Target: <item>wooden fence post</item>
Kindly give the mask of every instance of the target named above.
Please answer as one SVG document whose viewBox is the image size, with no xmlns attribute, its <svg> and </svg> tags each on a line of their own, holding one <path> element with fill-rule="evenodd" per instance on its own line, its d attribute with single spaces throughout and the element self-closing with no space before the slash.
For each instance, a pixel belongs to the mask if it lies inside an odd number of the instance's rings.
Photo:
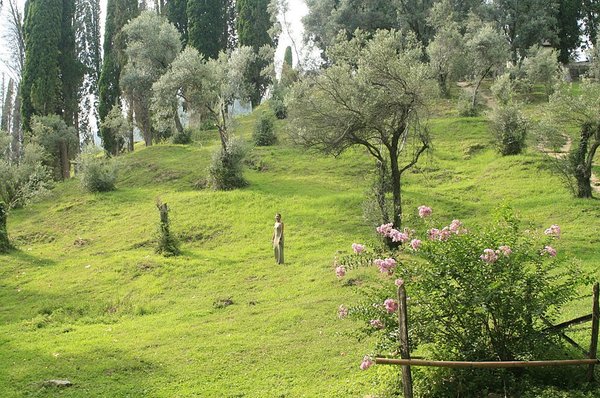
<svg viewBox="0 0 600 398">
<path fill-rule="evenodd" d="M 593 299 L 592 322 L 592 333 L 591 337 L 590 350 L 588 355 L 590 359 L 597 359 L 597 350 L 599 327 L 599 318 L 600 314 L 599 305 L 599 283 L 595 283 L 593 287 Z M 587 377 L 588 382 L 594 382 L 594 369 L 595 365 L 591 364 L 588 368 Z"/>
<path fill-rule="evenodd" d="M 398 286 L 398 307 L 399 327 L 400 349 L 400 354 L 402 359 L 410 359 L 410 350 L 408 336 L 408 316 L 406 298 L 406 291 L 403 283 Z M 404 398 L 413 398 L 413 394 L 411 370 L 410 365 L 402 365 L 402 381 Z"/>
</svg>

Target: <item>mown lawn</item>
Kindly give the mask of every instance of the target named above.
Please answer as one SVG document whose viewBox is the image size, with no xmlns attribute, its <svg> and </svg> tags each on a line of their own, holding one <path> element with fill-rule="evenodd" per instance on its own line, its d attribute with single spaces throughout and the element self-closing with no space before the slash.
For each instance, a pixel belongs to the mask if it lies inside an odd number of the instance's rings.
<svg viewBox="0 0 600 398">
<path fill-rule="evenodd" d="M 372 160 L 359 148 L 334 159 L 290 146 L 285 138 L 285 123 L 278 123 L 279 145 L 251 150 L 246 175 L 249 186 L 232 192 L 214 192 L 202 187 L 211 153 L 217 144 L 215 132 L 199 132 L 194 146 L 156 145 L 121 157 L 117 191 L 94 195 L 81 192 L 76 179 L 59 185 L 45 201 L 11 214 L 8 231 L 19 249 L 0 258 L 0 397 L 361 397 L 378 391 L 377 380 L 387 369 L 358 370 L 363 355 L 371 350 L 368 341 L 358 342 L 348 335 L 356 325 L 336 319 L 337 306 L 356 299 L 358 292 L 335 279 L 331 262 L 337 250 L 349 252 L 351 243 L 373 240 L 370 226 L 363 219 L 363 198 L 371 180 Z M 532 146 L 524 155 L 501 158 L 494 151 L 485 118 L 456 118 L 442 111 L 443 117 L 430 120 L 435 149 L 404 180 L 404 208 L 414 218 L 417 205 L 429 205 L 442 226 L 459 217 L 471 229 L 485 224 L 499 204 L 510 204 L 527 228 L 543 229 L 556 222 L 563 229 L 558 255 L 578 258 L 585 272 L 599 280 L 600 202 L 574 199 Z M 159 197 L 171 207 L 172 228 L 182 241 L 183 255 L 174 259 L 155 255 L 153 243 L 159 217 L 154 202 Z M 270 243 L 274 212 L 281 212 L 286 226 L 286 265 L 275 266 Z M 566 308 L 564 320 L 590 312 L 589 300 L 579 300 Z M 255 114 L 240 119 L 239 134 L 249 142 Z M 63 390 L 42 386 L 43 380 L 68 378 L 74 385 Z M 354 277 L 368 282 L 373 276 L 366 270 L 355 272 Z M 587 331 L 572 335 L 587 346 Z"/>
</svg>

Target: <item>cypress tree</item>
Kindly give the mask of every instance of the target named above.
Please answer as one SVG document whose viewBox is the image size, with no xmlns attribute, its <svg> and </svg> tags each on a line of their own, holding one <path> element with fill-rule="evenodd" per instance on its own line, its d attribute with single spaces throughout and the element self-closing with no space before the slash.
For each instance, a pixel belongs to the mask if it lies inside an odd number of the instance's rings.
<svg viewBox="0 0 600 398">
<path fill-rule="evenodd" d="M 559 61 L 564 64 L 567 64 L 570 60 L 572 55 L 579 45 L 580 44 L 581 30 L 579 24 L 579 19 L 581 18 L 582 8 L 582 2 L 567 0 L 560 0 L 557 17 L 557 25 L 558 31 L 556 36 L 558 37 Z"/>
<path fill-rule="evenodd" d="M 216 59 L 220 51 L 226 49 L 228 43 L 227 4 L 227 0 L 197 0 L 187 2 L 188 30 L 188 43 L 198 50 L 202 55 L 208 58 Z"/>
<path fill-rule="evenodd" d="M 63 0 L 28 0 L 25 5 L 24 34 L 26 48 L 24 69 L 21 87 L 21 107 L 23 128 L 26 132 L 31 130 L 31 117 L 35 114 L 42 115 L 62 113 L 61 96 L 60 68 L 59 64 L 63 5 Z"/>
<path fill-rule="evenodd" d="M 177 28 L 181 35 L 182 47 L 185 47 L 188 41 L 188 28 L 187 5 L 187 0 L 169 0 L 166 6 L 166 15 L 169 21 Z"/>
<path fill-rule="evenodd" d="M 287 46 L 285 51 L 284 58 L 284 63 L 290 67 L 293 67 L 293 59 L 292 50 L 291 46 Z"/>
<path fill-rule="evenodd" d="M 75 11 L 75 0 L 62 0 L 61 38 L 59 44 L 59 64 L 61 88 L 61 100 L 62 112 L 59 112 L 67 126 L 77 126 L 78 106 L 78 90 L 81 84 L 84 72 L 83 65 L 77 60 L 74 23 Z"/>
<path fill-rule="evenodd" d="M 121 32 L 122 27 L 130 20 L 136 17 L 140 12 L 137 0 L 108 0 L 104 40 L 104 54 L 102 68 L 99 81 L 99 106 L 98 110 L 101 122 L 115 105 L 120 105 L 121 93 L 119 83 L 122 69 L 127 60 L 124 52 L 125 46 L 124 38 Z M 105 150 L 109 153 L 116 154 L 120 148 L 116 138 L 112 136 L 108 130 L 101 128 L 100 133 Z"/>
<path fill-rule="evenodd" d="M 237 14 L 237 24 L 236 22 L 239 44 L 242 46 L 249 46 L 257 53 L 262 46 L 267 45 L 272 46 L 275 44 L 269 34 L 272 24 L 270 13 L 268 11 L 269 0 L 236 0 Z M 250 67 L 250 74 L 253 87 L 250 99 L 253 107 L 258 106 L 263 95 L 271 79 L 261 74 L 263 68 L 267 66 L 268 61 L 257 59 Z"/>
</svg>

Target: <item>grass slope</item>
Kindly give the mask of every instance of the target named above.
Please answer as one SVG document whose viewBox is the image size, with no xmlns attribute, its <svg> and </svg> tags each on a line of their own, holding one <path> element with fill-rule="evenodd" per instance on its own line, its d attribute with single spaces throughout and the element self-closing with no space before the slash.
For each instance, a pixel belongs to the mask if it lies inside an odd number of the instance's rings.
<svg viewBox="0 0 600 398">
<path fill-rule="evenodd" d="M 218 145 L 215 132 L 203 132 L 192 146 L 158 145 L 123 156 L 118 191 L 96 195 L 81 193 L 76 180 L 60 184 L 46 200 L 27 209 L 14 212 L 9 220 L 9 233 L 19 249 L 0 258 L 0 389 L 2 397 L 357 397 L 375 392 L 377 378 L 388 369 L 362 372 L 357 367 L 370 345 L 365 341 L 358 343 L 347 335 L 356 325 L 336 319 L 337 306 L 356 298 L 356 292 L 336 280 L 330 263 L 337 249 L 348 250 L 351 243 L 373 239 L 362 218 L 362 203 L 372 162 L 361 149 L 352 150 L 337 159 L 309 153 L 282 142 L 279 146 L 251 149 L 247 188 L 230 192 L 197 191 L 193 186 L 204 179 L 211 151 Z M 521 156 L 500 158 L 493 150 L 484 118 L 457 118 L 446 115 L 431 121 L 435 150 L 404 180 L 404 208 L 414 215 L 417 205 L 429 204 L 442 224 L 459 217 L 469 227 L 484 223 L 500 203 L 508 202 L 531 227 L 540 229 L 557 222 L 563 230 L 559 255 L 578 257 L 586 271 L 598 278 L 600 215 L 598 200 L 574 200 L 533 149 Z M 183 255 L 175 259 L 154 255 L 153 240 L 159 217 L 154 203 L 157 196 L 171 206 L 172 227 L 183 242 Z M 286 265 L 275 266 L 270 241 L 274 212 L 281 212 L 286 226 Z M 62 390 L 42 386 L 44 379 L 68 378 L 75 386 Z M 589 313 L 589 303 L 580 300 L 568 308 L 565 318 Z M 240 118 L 239 133 L 249 141 L 255 116 Z M 357 278 L 372 278 L 367 271 L 357 271 Z"/>
</svg>

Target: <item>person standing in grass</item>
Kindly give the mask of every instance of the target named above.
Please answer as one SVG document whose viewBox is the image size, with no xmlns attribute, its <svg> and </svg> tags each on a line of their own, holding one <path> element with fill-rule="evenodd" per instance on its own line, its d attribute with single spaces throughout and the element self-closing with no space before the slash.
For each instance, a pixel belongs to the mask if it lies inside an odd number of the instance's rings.
<svg viewBox="0 0 600 398">
<path fill-rule="evenodd" d="M 275 259 L 277 264 L 284 264 L 284 225 L 281 221 L 281 214 L 277 213 L 275 216 L 274 232 L 273 233 L 272 242 L 274 250 Z"/>
</svg>

